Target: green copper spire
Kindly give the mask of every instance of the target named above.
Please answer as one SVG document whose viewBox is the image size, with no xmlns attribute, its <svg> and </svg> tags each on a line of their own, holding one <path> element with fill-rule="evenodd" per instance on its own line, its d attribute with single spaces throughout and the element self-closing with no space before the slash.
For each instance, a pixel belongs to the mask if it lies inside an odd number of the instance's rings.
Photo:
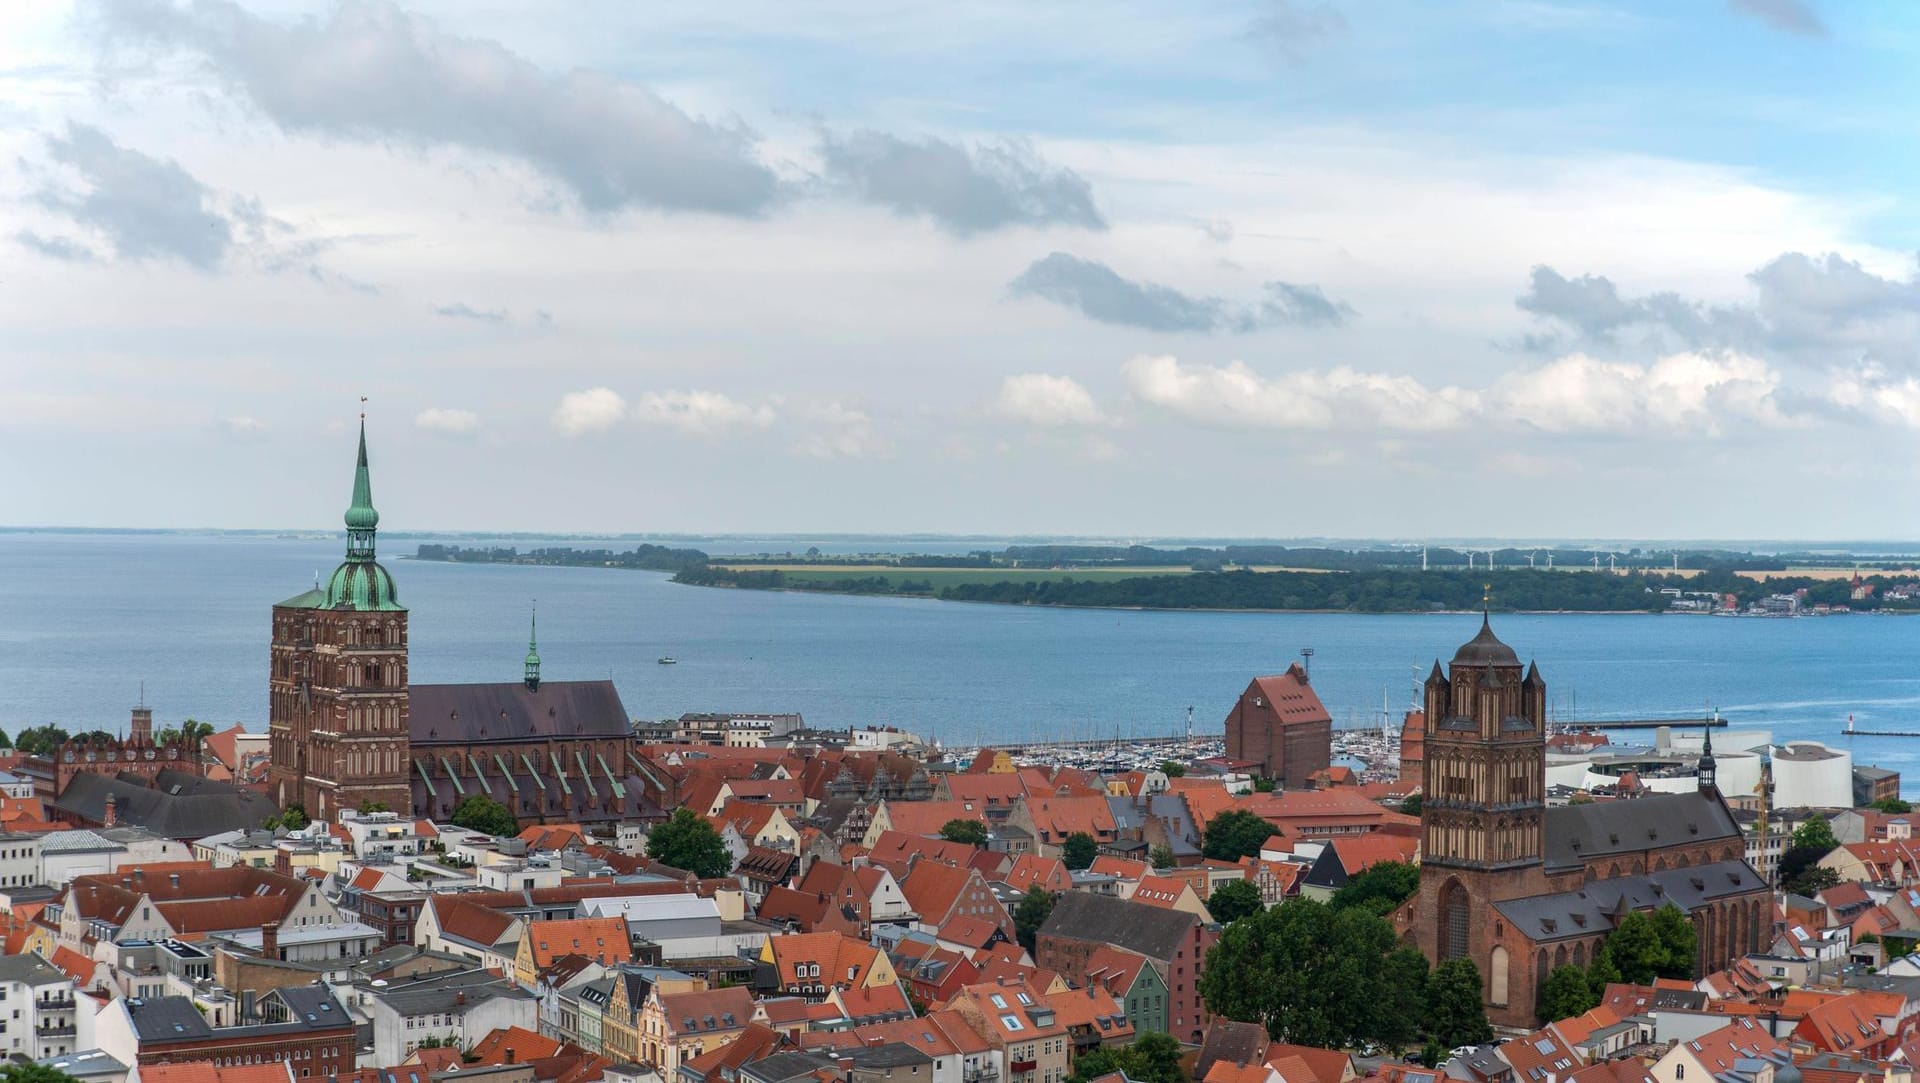
<svg viewBox="0 0 1920 1083">
<path fill-rule="evenodd" d="M 524 681 L 529 691 L 537 691 L 540 683 L 540 660 L 537 650 L 537 605 L 530 617 L 530 628 L 529 649 L 524 662 Z"/>
<path fill-rule="evenodd" d="M 379 516 L 372 503 L 364 411 L 362 415 L 351 504 L 344 516 L 349 538 L 345 558 L 325 584 L 323 608 L 368 611 L 399 611 L 405 608 L 399 604 L 392 576 L 375 561 L 375 539 Z"/>
<path fill-rule="evenodd" d="M 372 503 L 365 428 L 364 413 L 361 420 L 356 468 L 350 505 L 345 514 L 345 524 L 349 533 L 348 559 L 372 560 L 374 555 L 374 542 L 379 516 Z"/>
</svg>

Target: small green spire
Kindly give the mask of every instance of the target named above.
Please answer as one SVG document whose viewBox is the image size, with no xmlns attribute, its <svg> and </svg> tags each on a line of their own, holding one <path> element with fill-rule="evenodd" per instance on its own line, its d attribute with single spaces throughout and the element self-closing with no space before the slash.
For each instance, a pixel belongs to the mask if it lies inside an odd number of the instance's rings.
<svg viewBox="0 0 1920 1083">
<path fill-rule="evenodd" d="M 364 405 L 366 400 L 363 396 L 356 466 L 351 501 L 344 518 L 348 533 L 347 559 L 351 561 L 372 561 L 375 556 L 375 536 L 379 516 L 372 502 L 367 449 Z"/>
<path fill-rule="evenodd" d="M 529 691 L 537 691 L 540 683 L 540 660 L 537 650 L 537 602 L 530 617 L 530 628 L 529 649 L 524 662 L 524 681 Z"/>
</svg>

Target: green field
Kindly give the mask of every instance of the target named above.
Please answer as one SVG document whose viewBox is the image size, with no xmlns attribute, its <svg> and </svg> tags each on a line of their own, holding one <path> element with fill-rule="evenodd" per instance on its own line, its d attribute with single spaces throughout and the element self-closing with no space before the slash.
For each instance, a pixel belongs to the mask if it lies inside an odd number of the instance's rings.
<svg viewBox="0 0 1920 1083">
<path fill-rule="evenodd" d="M 828 583 L 855 579 L 884 578 L 891 589 L 904 580 L 917 584 L 929 583 L 934 591 L 963 584 L 1026 583 L 1071 580 L 1078 582 L 1103 582 L 1150 576 L 1191 574 L 1189 567 L 1116 567 L 1069 569 L 977 568 L 903 568 L 887 565 L 738 564 L 715 562 L 714 567 L 747 572 L 781 571 L 791 584 Z"/>
</svg>

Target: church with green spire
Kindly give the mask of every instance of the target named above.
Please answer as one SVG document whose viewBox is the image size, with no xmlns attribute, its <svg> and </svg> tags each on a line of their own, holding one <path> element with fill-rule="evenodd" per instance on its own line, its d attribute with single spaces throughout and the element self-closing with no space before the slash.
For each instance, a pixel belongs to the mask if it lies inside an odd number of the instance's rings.
<svg viewBox="0 0 1920 1083">
<path fill-rule="evenodd" d="M 392 576 L 375 558 L 379 512 L 374 508 L 365 422 L 363 415 L 348 509 L 344 559 L 322 583 L 273 607 L 269 724 L 270 747 L 269 794 L 282 808 L 299 804 L 312 818 L 334 820 L 340 812 L 375 805 L 399 815 L 446 819 L 464 798 L 481 792 L 504 804 L 524 822 L 613 822 L 642 814 L 636 775 L 645 771 L 634 753 L 630 721 L 611 681 L 543 681 L 534 621 L 519 681 L 418 686 L 409 682 L 408 614 Z"/>
</svg>

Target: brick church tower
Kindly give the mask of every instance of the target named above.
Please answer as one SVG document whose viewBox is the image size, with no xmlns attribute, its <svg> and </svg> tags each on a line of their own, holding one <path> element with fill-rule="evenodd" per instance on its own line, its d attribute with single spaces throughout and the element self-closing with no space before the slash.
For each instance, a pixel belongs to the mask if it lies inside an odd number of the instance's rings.
<svg viewBox="0 0 1920 1083">
<path fill-rule="evenodd" d="M 1497 638 L 1484 615 L 1481 631 L 1457 651 L 1445 675 L 1437 661 L 1425 685 L 1424 794 L 1422 809 L 1422 876 L 1409 930 L 1426 955 L 1436 963 L 1463 957 L 1474 959 L 1490 983 L 1489 1002 L 1507 1003 L 1504 929 L 1490 903 L 1540 894 L 1550 890 L 1545 872 L 1545 686 L 1535 666 L 1523 670 L 1515 651 Z"/>
<path fill-rule="evenodd" d="M 298 804 L 313 819 L 331 819 L 340 811 L 374 801 L 404 815 L 412 808 L 406 771 L 409 764 L 407 611 L 398 601 L 392 576 L 374 559 L 378 514 L 372 504 L 363 414 L 351 502 L 345 516 L 348 538 L 346 557 L 324 584 L 273 606 L 269 722 L 270 749 L 269 794 L 283 807 Z"/>
</svg>

